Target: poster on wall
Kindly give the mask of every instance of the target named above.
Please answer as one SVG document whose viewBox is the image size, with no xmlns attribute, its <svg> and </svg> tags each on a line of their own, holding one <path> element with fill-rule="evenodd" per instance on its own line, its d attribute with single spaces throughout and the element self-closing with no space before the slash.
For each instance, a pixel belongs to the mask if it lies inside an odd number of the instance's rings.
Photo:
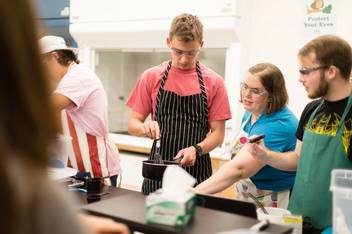
<svg viewBox="0 0 352 234">
<path fill-rule="evenodd" d="M 310 38 L 315 37 L 319 35 L 326 34 L 336 34 L 336 4 L 337 0 L 303 0 L 304 4 L 303 22 L 302 27 L 303 25 L 303 34 L 306 38 Z"/>
</svg>

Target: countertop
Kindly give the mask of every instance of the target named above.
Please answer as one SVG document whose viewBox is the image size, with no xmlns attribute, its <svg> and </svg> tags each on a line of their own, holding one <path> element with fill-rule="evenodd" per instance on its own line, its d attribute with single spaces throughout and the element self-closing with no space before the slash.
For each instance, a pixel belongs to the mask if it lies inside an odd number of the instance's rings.
<svg viewBox="0 0 352 234">
<path fill-rule="evenodd" d="M 140 153 L 149 154 L 153 142 L 151 139 L 142 137 L 138 137 L 125 134 L 110 133 L 108 138 L 118 146 L 119 150 L 123 150 L 128 151 Z M 230 153 L 225 151 L 224 147 L 217 147 L 217 148 L 210 152 L 210 157 L 219 159 L 228 160 L 230 159 Z"/>
<path fill-rule="evenodd" d="M 89 204 L 85 204 L 86 200 L 83 194 L 76 194 L 80 197 L 81 205 L 81 209 L 95 215 L 107 217 L 126 224 L 134 231 L 157 234 L 170 233 L 176 234 L 187 233 L 192 234 L 197 233 L 215 233 L 247 228 L 259 222 L 256 219 L 250 218 L 236 214 L 197 206 L 194 219 L 191 223 L 184 227 L 178 227 L 147 223 L 145 218 L 146 214 L 145 203 L 145 197 L 142 193 L 110 187 L 108 191 L 110 194 L 105 195 L 101 201 L 96 202 Z M 271 224 L 266 231 L 266 233 L 284 234 L 291 233 L 292 228 Z"/>
</svg>

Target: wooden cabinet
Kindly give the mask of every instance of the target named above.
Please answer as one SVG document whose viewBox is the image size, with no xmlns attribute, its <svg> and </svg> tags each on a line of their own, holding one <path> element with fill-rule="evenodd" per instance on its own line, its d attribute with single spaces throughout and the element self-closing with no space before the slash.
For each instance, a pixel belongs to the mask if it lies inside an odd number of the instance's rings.
<svg viewBox="0 0 352 234">
<path fill-rule="evenodd" d="M 216 196 L 228 198 L 234 199 L 235 197 L 235 189 L 234 185 L 231 186 L 221 192 L 216 194 Z M 228 161 L 226 160 L 215 158 L 211 158 L 212 162 L 213 174 L 225 163 Z"/>
</svg>

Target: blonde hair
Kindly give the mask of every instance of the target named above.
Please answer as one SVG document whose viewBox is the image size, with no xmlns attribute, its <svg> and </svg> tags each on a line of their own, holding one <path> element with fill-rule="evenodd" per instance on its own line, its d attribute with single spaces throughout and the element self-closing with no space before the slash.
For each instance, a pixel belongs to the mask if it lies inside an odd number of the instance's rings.
<svg viewBox="0 0 352 234">
<path fill-rule="evenodd" d="M 190 14 L 184 13 L 174 18 L 171 24 L 169 35 L 170 39 L 171 39 L 175 36 L 177 36 L 180 40 L 184 42 L 188 42 L 198 40 L 196 41 L 202 42 L 203 40 L 203 26 L 201 22 L 198 17 Z"/>
</svg>

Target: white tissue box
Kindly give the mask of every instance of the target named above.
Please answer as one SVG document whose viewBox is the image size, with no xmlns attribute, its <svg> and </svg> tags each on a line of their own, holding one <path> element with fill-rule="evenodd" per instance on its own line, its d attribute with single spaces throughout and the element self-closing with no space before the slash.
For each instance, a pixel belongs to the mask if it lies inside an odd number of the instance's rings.
<svg viewBox="0 0 352 234">
<path fill-rule="evenodd" d="M 168 197 L 162 194 L 163 193 L 159 190 L 147 196 L 146 203 L 146 218 L 147 222 L 151 223 L 155 223 L 167 225 L 178 226 L 184 226 L 192 220 L 194 216 L 195 210 L 195 195 L 192 193 L 186 193 L 181 196 L 176 198 Z"/>
</svg>

